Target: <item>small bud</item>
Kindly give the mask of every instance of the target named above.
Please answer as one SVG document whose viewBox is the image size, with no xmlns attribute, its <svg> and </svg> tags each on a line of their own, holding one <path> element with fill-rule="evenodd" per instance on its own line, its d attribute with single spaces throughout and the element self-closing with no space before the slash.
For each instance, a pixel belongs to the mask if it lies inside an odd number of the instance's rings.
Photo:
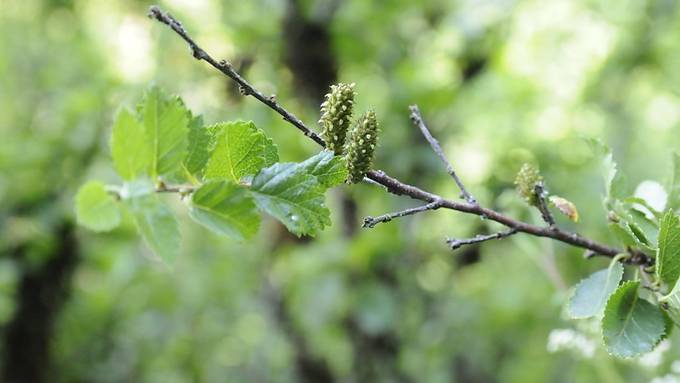
<svg viewBox="0 0 680 383">
<path fill-rule="evenodd" d="M 536 195 L 535 188 L 537 184 L 543 181 L 543 179 L 537 167 L 527 163 L 525 163 L 521 168 L 516 177 L 515 182 L 516 188 L 519 194 L 526 200 L 528 204 L 536 206 L 538 203 L 538 196 Z"/>
<path fill-rule="evenodd" d="M 331 92 L 325 96 L 326 100 L 321 105 L 321 117 L 319 121 L 322 128 L 322 137 L 327 145 L 327 149 L 332 150 L 337 155 L 341 155 L 344 149 L 347 132 L 349 128 L 353 110 L 353 100 L 356 94 L 354 91 L 354 84 L 348 84 L 340 83 L 331 87 Z"/>
<path fill-rule="evenodd" d="M 364 177 L 371 167 L 377 139 L 378 125 L 374 111 L 370 111 L 361 116 L 350 133 L 350 137 L 348 141 L 346 159 L 348 171 L 348 183 L 358 183 L 362 181 Z"/>
</svg>

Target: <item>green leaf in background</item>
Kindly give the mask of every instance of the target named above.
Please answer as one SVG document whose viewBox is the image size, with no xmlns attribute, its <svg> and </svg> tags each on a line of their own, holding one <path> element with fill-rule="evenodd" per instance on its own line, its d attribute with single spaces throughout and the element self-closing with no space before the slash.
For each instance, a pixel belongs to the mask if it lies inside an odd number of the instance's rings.
<svg viewBox="0 0 680 383">
<path fill-rule="evenodd" d="M 640 242 L 631 228 L 626 221 L 620 221 L 618 222 L 612 222 L 608 224 L 610 230 L 625 246 L 632 247 L 640 246 Z"/>
<path fill-rule="evenodd" d="M 676 209 L 680 208 L 680 154 L 675 151 L 672 155 L 672 172 L 667 188 L 669 192 L 666 207 L 670 209 Z"/>
<path fill-rule="evenodd" d="M 133 180 L 143 175 L 147 175 L 152 162 L 152 154 L 150 144 L 145 134 L 144 128 L 128 109 L 123 109 L 119 112 L 114 124 L 111 139 L 111 149 L 114 166 L 119 176 L 124 180 Z"/>
<path fill-rule="evenodd" d="M 181 244 L 180 239 L 180 235 L 175 217 L 170 209 L 155 195 L 146 195 L 136 198 L 132 198 L 127 201 L 138 229 L 147 244 L 155 254 L 166 263 L 170 263 L 178 256 Z"/>
<path fill-rule="evenodd" d="M 638 296 L 639 281 L 629 281 L 622 284 L 610 297 L 606 305 L 602 322 L 603 340 L 609 353 L 618 357 L 631 357 L 651 351 L 663 337 L 665 329 L 665 321 L 661 309 Z"/>
<path fill-rule="evenodd" d="M 621 263 L 617 261 L 611 264 L 608 268 L 596 272 L 584 279 L 576 285 L 574 293 L 569 301 L 568 308 L 569 313 L 572 318 L 588 318 L 600 314 L 604 308 L 609 297 L 616 289 L 623 276 L 623 267 Z"/>
<path fill-rule="evenodd" d="M 303 234 L 314 235 L 330 223 L 330 214 L 324 203 L 324 188 L 318 181 L 317 177 L 307 173 L 305 167 L 297 163 L 278 163 L 263 169 L 252 179 L 251 191 L 259 208 L 281 221 L 289 230 L 299 236 Z"/>
<path fill-rule="evenodd" d="M 325 187 L 329 188 L 345 182 L 347 178 L 347 171 L 344 158 L 340 156 L 335 156 L 332 151 L 324 150 L 316 155 L 309 158 L 300 164 L 308 173 L 317 177 L 319 183 Z"/>
<path fill-rule="evenodd" d="M 179 97 L 166 97 L 158 87 L 152 87 L 146 93 L 142 101 L 138 106 L 138 111 L 144 126 L 147 139 L 151 147 L 151 177 L 154 181 L 157 176 L 171 176 L 176 174 L 180 171 L 182 162 L 186 155 L 188 143 L 188 125 L 190 114 Z"/>
<path fill-rule="evenodd" d="M 189 125 L 188 142 L 187 156 L 185 157 L 183 165 L 187 172 L 193 176 L 200 177 L 205 166 L 209 158 L 209 154 L 212 149 L 211 147 L 212 133 L 203 124 L 202 117 L 197 116 L 190 119 Z"/>
<path fill-rule="evenodd" d="M 261 169 L 278 161 L 278 154 L 275 146 L 260 129 L 256 128 L 253 122 L 236 121 L 216 124 L 208 128 L 215 133 L 215 147 L 210 156 L 204 174 L 206 179 L 214 179 L 221 178 L 239 182 L 242 177 L 255 174 Z"/>
<path fill-rule="evenodd" d="M 680 274 L 680 218 L 669 209 L 661 219 L 658 240 L 658 247 L 656 259 L 656 273 L 658 278 L 669 286 L 675 286 Z"/>
<path fill-rule="evenodd" d="M 115 199 L 106 190 L 104 184 L 96 181 L 91 181 L 80 187 L 80 188 L 75 198 L 76 202 L 76 215 L 78 223 L 94 231 L 101 232 L 111 230 L 119 225 L 121 217 L 119 208 Z"/>
<path fill-rule="evenodd" d="M 259 227 L 260 217 L 252 197 L 245 188 L 231 182 L 223 180 L 207 182 L 193 193 L 190 208 L 190 214 L 195 220 L 218 234 L 227 235 L 239 240 L 248 239 L 256 233 Z"/>
</svg>

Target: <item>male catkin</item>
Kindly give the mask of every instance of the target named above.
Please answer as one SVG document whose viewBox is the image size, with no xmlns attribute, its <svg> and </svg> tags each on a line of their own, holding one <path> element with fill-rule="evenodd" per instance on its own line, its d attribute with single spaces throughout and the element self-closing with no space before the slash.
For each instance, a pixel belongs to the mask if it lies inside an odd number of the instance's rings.
<svg viewBox="0 0 680 383">
<path fill-rule="evenodd" d="M 347 145 L 347 151 L 346 158 L 348 173 L 348 183 L 358 183 L 362 181 L 364 177 L 371 167 L 377 141 L 377 137 L 379 129 L 376 117 L 374 111 L 368 111 L 359 118 L 351 132 Z"/>
<path fill-rule="evenodd" d="M 354 89 L 355 83 L 348 84 L 340 83 L 331 87 L 331 92 L 325 95 L 326 100 L 321 105 L 321 115 L 319 123 L 322 127 L 322 137 L 326 143 L 328 149 L 333 151 L 337 155 L 342 155 L 345 145 L 346 135 L 351 123 L 355 93 Z"/>
<path fill-rule="evenodd" d="M 537 184 L 543 181 L 543 179 L 537 167 L 528 163 L 524 163 L 517 175 L 515 181 L 516 188 L 519 194 L 525 199 L 528 204 L 535 206 L 538 204 L 538 197 L 536 194 L 535 188 Z"/>
</svg>

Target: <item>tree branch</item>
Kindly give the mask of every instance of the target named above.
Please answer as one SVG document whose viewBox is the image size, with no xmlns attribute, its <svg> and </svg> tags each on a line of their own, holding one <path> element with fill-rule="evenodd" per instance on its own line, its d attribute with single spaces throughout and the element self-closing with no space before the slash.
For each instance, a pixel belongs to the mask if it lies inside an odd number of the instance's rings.
<svg viewBox="0 0 680 383">
<path fill-rule="evenodd" d="M 523 232 L 534 236 L 551 238 L 574 246 L 586 249 L 603 256 L 612 257 L 624 251 L 602 244 L 574 233 L 568 232 L 558 228 L 549 228 L 537 226 L 513 219 L 498 212 L 472 203 L 449 200 L 435 194 L 423 190 L 415 186 L 404 183 L 378 170 L 368 171 L 367 178 L 385 187 L 387 191 L 395 195 L 405 195 L 415 199 L 431 203 L 437 201 L 441 204 L 440 208 L 444 208 L 481 216 L 500 223 L 517 232 Z M 224 60 L 218 62 L 197 45 L 184 29 L 179 21 L 156 6 L 152 6 L 149 11 L 149 16 L 167 25 L 188 43 L 195 58 L 205 61 L 241 86 L 244 94 L 252 96 L 265 105 L 276 112 L 305 135 L 324 148 L 326 144 L 321 137 L 310 129 L 300 120 L 278 103 L 274 98 L 265 96 L 251 85 Z M 653 264 L 653 259 L 641 252 L 635 251 L 629 259 L 629 263 L 649 265 Z"/>
<path fill-rule="evenodd" d="M 385 214 L 374 218 L 374 217 L 369 216 L 365 218 L 362 227 L 367 228 L 371 228 L 375 227 L 378 223 L 388 222 L 395 218 L 407 216 L 430 210 L 435 210 L 441 207 L 441 201 L 435 201 L 425 205 L 396 212 Z"/>
<path fill-rule="evenodd" d="M 538 182 L 534 188 L 534 192 L 539 202 L 537 207 L 541 214 L 543 219 L 551 228 L 555 228 L 556 224 L 554 218 L 550 212 L 547 205 L 546 196 L 546 192 L 544 186 L 542 182 Z"/>
<path fill-rule="evenodd" d="M 410 113 L 410 117 L 412 121 L 420 130 L 423 135 L 430 145 L 433 150 L 446 167 L 447 171 L 459 188 L 461 197 L 471 204 L 476 204 L 477 202 L 473 196 L 467 191 L 459 177 L 458 177 L 451 164 L 444 153 L 439 143 L 432 135 L 423 120 L 419 109 L 417 105 L 409 105 Z"/>
<path fill-rule="evenodd" d="M 450 247 L 453 250 L 457 249 L 465 245 L 475 244 L 495 239 L 502 239 L 517 233 L 517 229 L 508 229 L 510 230 L 495 233 L 487 235 L 478 235 L 472 238 L 464 239 L 460 239 L 449 238 L 445 241 Z"/>
</svg>

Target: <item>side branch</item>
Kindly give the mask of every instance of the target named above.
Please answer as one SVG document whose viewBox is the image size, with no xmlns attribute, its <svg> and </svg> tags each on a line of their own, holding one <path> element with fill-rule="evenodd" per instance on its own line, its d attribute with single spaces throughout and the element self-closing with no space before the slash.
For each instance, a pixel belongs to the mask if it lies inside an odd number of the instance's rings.
<svg viewBox="0 0 680 383">
<path fill-rule="evenodd" d="M 518 232 L 523 232 L 535 236 L 551 238 L 578 247 L 583 248 L 604 256 L 613 257 L 624 251 L 602 244 L 576 234 L 557 228 L 541 227 L 513 219 L 494 210 L 482 207 L 476 203 L 448 200 L 436 194 L 425 191 L 415 186 L 404 183 L 380 171 L 373 170 L 368 172 L 367 178 L 385 187 L 388 192 L 397 195 L 405 195 L 415 199 L 429 203 L 439 202 L 439 207 L 485 217 Z M 197 59 L 205 61 L 238 84 L 245 95 L 250 95 L 280 115 L 304 134 L 322 147 L 326 146 L 324 140 L 301 121 L 277 102 L 275 98 L 266 96 L 251 85 L 224 60 L 218 62 L 205 52 L 188 34 L 179 21 L 156 6 L 152 6 L 149 11 L 149 16 L 168 26 L 188 43 L 193 55 Z M 635 251 L 627 262 L 631 263 L 649 265 L 653 264 L 653 259 L 641 252 Z M 462 184 L 458 184 L 463 191 Z"/>
<path fill-rule="evenodd" d="M 434 138 L 425 124 L 419 109 L 417 105 L 412 105 L 409 107 L 410 111 L 410 117 L 412 121 L 419 129 L 437 155 L 446 167 L 447 171 L 459 188 L 461 195 L 468 203 L 475 204 L 476 202 L 475 198 L 467 191 L 459 177 L 457 175 L 450 162 L 445 155 L 437 139 Z"/>
<path fill-rule="evenodd" d="M 392 219 L 416 214 L 419 213 L 430 210 L 435 210 L 441 207 L 441 201 L 435 201 L 418 207 L 407 209 L 401 211 L 385 214 L 374 218 L 374 217 L 369 216 L 365 218 L 362 227 L 367 228 L 374 228 L 377 224 L 391 221 Z"/>
<path fill-rule="evenodd" d="M 449 238 L 445 241 L 450 247 L 453 250 L 457 249 L 465 245 L 475 244 L 495 239 L 502 239 L 517 233 L 517 229 L 509 229 L 509 230 L 487 235 L 478 235 L 472 238 L 464 239 L 459 239 Z"/>
</svg>

